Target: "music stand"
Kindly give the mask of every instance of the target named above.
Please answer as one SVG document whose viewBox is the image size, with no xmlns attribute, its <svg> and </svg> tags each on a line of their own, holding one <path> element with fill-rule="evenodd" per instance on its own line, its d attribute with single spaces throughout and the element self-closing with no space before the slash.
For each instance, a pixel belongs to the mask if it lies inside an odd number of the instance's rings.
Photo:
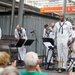
<svg viewBox="0 0 75 75">
<path fill-rule="evenodd" d="M 17 42 L 17 43 L 15 47 L 28 46 L 30 46 L 33 42 L 35 40 L 27 39 L 29 40 L 21 39 Z M 24 61 L 21 60 L 21 56 L 20 56 L 19 52 L 18 52 L 20 59 L 17 63 L 18 63 L 17 67 L 19 65 L 24 66 Z"/>
<path fill-rule="evenodd" d="M 19 39 L 19 41 L 15 44 L 10 44 L 9 47 L 22 47 L 20 46 L 24 45 L 25 39 Z"/>
<path fill-rule="evenodd" d="M 15 45 L 15 47 L 22 47 L 24 44 L 25 43 L 25 39 L 19 39 L 19 40 Z"/>
<path fill-rule="evenodd" d="M 10 53 L 11 51 L 11 47 L 17 47 L 15 48 L 22 47 L 24 45 L 25 41 L 25 39 L 19 39 L 16 44 L 11 44 L 9 45 L 10 49 Z M 23 66 L 23 62 L 24 63 L 21 59 L 20 53 L 18 51 L 18 53 L 20 60 L 17 61 L 17 67 L 19 65 Z M 22 63 L 22 64 L 21 65 L 21 63 Z"/>
<path fill-rule="evenodd" d="M 30 46 L 33 42 L 34 40 L 29 39 L 25 41 L 27 42 L 24 43 L 25 46 Z"/>
<path fill-rule="evenodd" d="M 50 42 L 53 46 L 54 44 L 54 40 L 51 38 L 42 38 L 43 40 L 43 42 Z"/>
<path fill-rule="evenodd" d="M 50 60 L 49 59 L 49 63 L 47 67 L 48 69 L 50 65 L 50 62 L 54 54 L 54 40 L 51 38 L 42 38 L 43 40 L 43 42 L 46 48 L 48 48 L 47 57 L 45 54 L 45 64 L 47 64 L 47 62 L 49 50 L 52 50 L 52 54 Z M 45 53 L 46 53 L 46 52 L 45 51 Z"/>
<path fill-rule="evenodd" d="M 10 44 L 9 47 L 18 47 L 16 48 L 20 47 L 25 46 L 30 46 L 32 44 L 34 40 L 29 39 L 27 40 L 23 39 L 19 39 L 19 41 L 15 44 Z M 17 66 L 19 65 L 23 66 L 23 62 L 24 63 L 21 59 L 21 57 L 19 53 L 18 51 L 18 53 L 20 60 L 16 62 L 18 63 Z"/>
</svg>

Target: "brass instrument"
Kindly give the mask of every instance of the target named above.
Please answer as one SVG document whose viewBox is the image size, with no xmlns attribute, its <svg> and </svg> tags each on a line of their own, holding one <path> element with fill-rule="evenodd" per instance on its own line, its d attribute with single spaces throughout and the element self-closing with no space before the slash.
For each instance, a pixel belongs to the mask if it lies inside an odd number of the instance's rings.
<svg viewBox="0 0 75 75">
<path fill-rule="evenodd" d="M 59 70 L 59 74 L 60 73 L 63 66 L 64 60 L 62 59 L 64 58 L 60 56 L 60 60 L 61 66 Z"/>
<path fill-rule="evenodd" d="M 64 62 L 63 57 L 61 57 L 60 60 L 61 65 L 63 68 L 63 64 Z"/>
</svg>

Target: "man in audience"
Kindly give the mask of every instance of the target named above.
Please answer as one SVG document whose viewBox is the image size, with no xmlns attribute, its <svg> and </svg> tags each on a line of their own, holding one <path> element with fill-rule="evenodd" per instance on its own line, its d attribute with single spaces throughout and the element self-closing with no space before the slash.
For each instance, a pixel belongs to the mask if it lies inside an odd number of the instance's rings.
<svg viewBox="0 0 75 75">
<path fill-rule="evenodd" d="M 25 54 L 25 58 L 24 59 L 25 65 L 27 70 L 19 73 L 21 74 L 19 75 L 48 75 L 45 73 L 39 73 L 37 70 L 36 72 L 36 68 L 39 69 L 40 69 L 38 65 L 39 65 L 38 59 L 39 61 L 38 55 L 34 52 L 29 52 Z"/>
</svg>

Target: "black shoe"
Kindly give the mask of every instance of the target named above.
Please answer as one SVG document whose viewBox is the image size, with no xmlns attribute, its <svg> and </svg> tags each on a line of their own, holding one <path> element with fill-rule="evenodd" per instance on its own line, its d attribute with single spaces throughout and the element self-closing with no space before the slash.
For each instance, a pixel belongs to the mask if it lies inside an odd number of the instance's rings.
<svg viewBox="0 0 75 75">
<path fill-rule="evenodd" d="M 67 70 L 63 68 L 62 71 L 63 72 L 65 72 Z"/>
</svg>

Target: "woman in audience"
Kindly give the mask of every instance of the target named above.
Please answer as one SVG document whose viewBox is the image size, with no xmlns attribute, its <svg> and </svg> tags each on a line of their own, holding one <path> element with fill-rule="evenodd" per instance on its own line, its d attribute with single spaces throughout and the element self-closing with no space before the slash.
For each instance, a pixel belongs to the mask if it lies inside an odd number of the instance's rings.
<svg viewBox="0 0 75 75">
<path fill-rule="evenodd" d="M 10 55 L 8 53 L 4 52 L 0 52 L 0 72 L 2 72 L 7 65 L 10 64 Z M 13 61 L 11 65 L 13 66 L 16 66 L 16 59 L 14 62 Z"/>
<path fill-rule="evenodd" d="M 0 52 L 0 71 L 1 73 L 8 64 L 9 62 L 10 64 L 10 56 L 5 52 Z"/>
<path fill-rule="evenodd" d="M 39 62 L 38 55 L 34 52 L 29 52 L 25 54 L 25 60 L 24 58 L 25 65 L 27 70 L 19 73 L 21 74 L 19 75 L 48 75 L 45 73 L 39 73 L 40 71 Z M 36 70 L 37 70 L 37 71 L 36 72 Z M 38 71 L 39 71 L 39 72 L 38 73 Z"/>
<path fill-rule="evenodd" d="M 19 75 L 19 74 L 18 70 L 14 67 L 13 66 L 9 66 L 5 68 L 1 74 L 2 75 Z"/>
</svg>

